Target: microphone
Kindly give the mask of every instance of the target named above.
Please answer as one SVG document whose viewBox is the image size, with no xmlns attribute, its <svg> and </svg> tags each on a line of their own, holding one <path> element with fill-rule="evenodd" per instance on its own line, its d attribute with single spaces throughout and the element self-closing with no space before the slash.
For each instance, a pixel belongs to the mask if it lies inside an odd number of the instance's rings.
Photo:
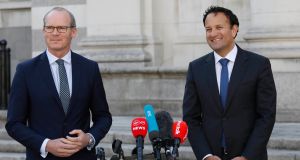
<svg viewBox="0 0 300 160">
<path fill-rule="evenodd" d="M 160 137 L 162 140 L 162 147 L 164 147 L 165 151 L 166 159 L 169 160 L 173 160 L 174 158 L 172 156 L 170 147 L 173 145 L 172 132 L 172 130 L 173 120 L 171 116 L 168 112 L 164 111 L 160 111 L 156 113 L 155 114 L 155 115 L 159 129 L 159 133 Z"/>
<path fill-rule="evenodd" d="M 155 116 L 153 106 L 149 104 L 148 104 L 144 106 L 144 113 L 148 124 L 148 128 L 149 138 L 152 144 L 154 152 L 154 155 L 157 160 L 161 160 L 160 149 L 161 151 L 161 140 L 159 136 L 159 132 L 158 127 Z"/>
<path fill-rule="evenodd" d="M 113 143 L 112 144 L 112 149 L 114 153 L 119 154 L 117 155 L 113 155 L 111 158 L 111 160 L 117 160 L 124 159 L 124 153 L 122 147 L 122 141 L 118 139 L 114 139 Z"/>
<path fill-rule="evenodd" d="M 100 147 L 96 147 L 96 154 L 97 160 L 99 159 L 100 160 L 105 160 L 105 153 L 104 148 Z"/>
<path fill-rule="evenodd" d="M 187 122 L 181 121 L 177 121 L 173 123 L 172 129 L 172 133 L 174 140 L 174 147 L 172 153 L 172 155 L 174 158 L 178 156 L 179 152 L 178 154 L 178 149 L 180 145 L 180 143 L 182 144 L 186 140 L 188 132 L 188 127 L 186 123 Z"/>
<path fill-rule="evenodd" d="M 136 118 L 132 120 L 131 126 L 131 130 L 133 135 L 136 139 L 137 155 L 137 160 L 143 160 L 143 155 L 144 137 L 146 136 L 148 127 L 147 123 L 145 118 Z"/>
</svg>

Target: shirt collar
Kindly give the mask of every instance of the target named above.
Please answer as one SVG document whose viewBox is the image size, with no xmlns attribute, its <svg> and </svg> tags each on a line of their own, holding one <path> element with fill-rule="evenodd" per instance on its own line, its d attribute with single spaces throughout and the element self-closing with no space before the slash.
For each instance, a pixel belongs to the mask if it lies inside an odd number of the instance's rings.
<svg viewBox="0 0 300 160">
<path fill-rule="evenodd" d="M 50 53 L 48 49 L 47 48 L 46 52 L 49 62 L 49 64 L 55 63 L 57 61 L 55 60 L 62 59 L 67 63 L 71 64 L 71 51 L 69 50 L 65 56 L 61 58 L 58 58 L 51 53 Z"/>
<path fill-rule="evenodd" d="M 235 44 L 234 47 L 225 57 L 222 57 L 214 51 L 215 63 L 215 64 L 219 62 L 220 59 L 225 58 L 229 60 L 229 61 L 234 63 L 235 60 L 237 55 L 237 47 Z"/>
</svg>

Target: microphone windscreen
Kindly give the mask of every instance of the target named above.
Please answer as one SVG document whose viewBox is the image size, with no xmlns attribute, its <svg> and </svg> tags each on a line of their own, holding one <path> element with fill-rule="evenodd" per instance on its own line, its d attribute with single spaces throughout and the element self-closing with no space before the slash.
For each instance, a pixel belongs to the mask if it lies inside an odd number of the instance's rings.
<svg viewBox="0 0 300 160">
<path fill-rule="evenodd" d="M 149 135 L 152 131 L 156 131 L 159 132 L 157 123 L 155 117 L 154 110 L 152 106 L 153 105 L 148 105 L 150 104 L 144 106 L 144 112 L 148 125 L 148 129 Z"/>
<path fill-rule="evenodd" d="M 113 152 L 118 154 L 121 153 L 122 149 L 122 141 L 118 139 L 114 139 L 113 143 L 112 144 L 112 148 Z"/>
<path fill-rule="evenodd" d="M 109 159 L 112 160 L 120 160 L 119 156 L 118 155 L 114 155 Z"/>
<path fill-rule="evenodd" d="M 185 139 L 186 140 L 188 133 L 188 127 L 186 123 L 187 122 L 181 121 L 176 121 L 175 123 L 174 121 L 172 128 L 172 132 L 173 138 L 177 138 L 180 139 L 180 143 L 184 143 Z"/>
<path fill-rule="evenodd" d="M 142 136 L 144 138 L 146 136 L 148 127 L 146 119 L 144 118 L 138 117 L 140 118 L 136 118 L 132 120 L 131 126 L 131 130 L 134 137 L 137 138 L 138 136 Z"/>
<path fill-rule="evenodd" d="M 166 111 L 160 111 L 156 113 L 155 114 L 155 115 L 159 129 L 160 137 L 163 140 L 171 140 L 172 138 L 172 130 L 173 120 L 170 114 Z"/>
<path fill-rule="evenodd" d="M 149 138 L 152 143 L 155 139 L 159 138 L 159 132 L 157 131 L 151 131 L 153 132 L 149 132 Z"/>
</svg>

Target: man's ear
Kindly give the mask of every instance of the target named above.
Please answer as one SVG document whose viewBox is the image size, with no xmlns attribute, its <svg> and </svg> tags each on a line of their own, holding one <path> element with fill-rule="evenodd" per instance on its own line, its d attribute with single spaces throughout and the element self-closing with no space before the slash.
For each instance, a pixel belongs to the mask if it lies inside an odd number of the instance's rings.
<svg viewBox="0 0 300 160">
<path fill-rule="evenodd" d="M 239 30 L 239 27 L 237 25 L 233 25 L 231 31 L 232 29 L 232 36 L 235 38 L 236 37 Z"/>
<path fill-rule="evenodd" d="M 72 38 L 75 38 L 77 35 L 77 28 L 72 28 L 71 30 Z"/>
</svg>

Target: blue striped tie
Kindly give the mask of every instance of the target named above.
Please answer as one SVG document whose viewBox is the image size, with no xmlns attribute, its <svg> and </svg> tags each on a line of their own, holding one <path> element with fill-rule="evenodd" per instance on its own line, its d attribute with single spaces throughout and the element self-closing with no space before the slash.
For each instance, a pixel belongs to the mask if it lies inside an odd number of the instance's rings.
<svg viewBox="0 0 300 160">
<path fill-rule="evenodd" d="M 225 110 L 226 104 L 227 95 L 228 85 L 228 80 L 229 78 L 228 73 L 228 69 L 227 65 L 229 61 L 228 59 L 224 58 L 220 59 L 219 61 L 222 66 L 221 72 L 220 87 L 220 94 L 221 102 L 223 109 L 224 110 Z M 224 132 L 223 127 L 222 129 L 222 133 L 221 144 L 223 148 L 226 148 L 226 144 Z"/>
<path fill-rule="evenodd" d="M 60 92 L 60 98 L 65 114 L 67 114 L 68 108 L 69 107 L 70 95 L 69 86 L 66 72 L 64 64 L 64 60 L 60 59 L 56 60 L 56 62 L 58 65 L 59 73 L 60 85 L 60 89 L 59 94 Z"/>
</svg>

